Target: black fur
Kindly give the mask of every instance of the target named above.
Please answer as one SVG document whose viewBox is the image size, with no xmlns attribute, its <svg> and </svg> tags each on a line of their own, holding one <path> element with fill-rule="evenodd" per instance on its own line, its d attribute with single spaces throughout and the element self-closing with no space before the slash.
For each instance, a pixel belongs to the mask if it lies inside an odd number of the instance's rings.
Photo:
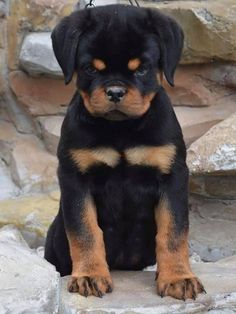
<svg viewBox="0 0 236 314">
<path fill-rule="evenodd" d="M 98 224 L 103 231 L 107 261 L 111 269 L 141 269 L 156 262 L 155 247 L 156 224 L 154 218 L 154 209 L 163 193 L 167 195 L 170 202 L 177 233 L 183 232 L 188 226 L 187 192 L 188 172 L 185 161 L 186 151 L 181 130 L 168 97 L 158 82 L 157 73 L 163 71 L 168 82 L 173 85 L 174 73 L 181 54 L 183 42 L 183 33 L 179 26 L 170 18 L 163 15 L 157 10 L 118 5 L 112 5 L 75 12 L 70 16 L 63 19 L 53 32 L 52 37 L 55 54 L 65 76 L 65 82 L 69 83 L 74 73 L 78 73 L 77 84 L 79 91 L 85 91 L 90 95 L 97 87 L 121 83 L 127 86 L 135 87 L 143 96 L 153 92 L 155 95 L 148 110 L 142 116 L 126 118 L 122 121 L 113 121 L 94 116 L 88 111 L 79 92 L 74 95 L 63 123 L 58 151 L 59 166 L 58 174 L 61 191 L 61 203 L 59 212 L 48 232 L 45 256 L 48 261 L 55 265 L 61 275 L 71 274 L 71 260 L 65 230 L 74 230 L 80 238 L 89 242 L 89 234 L 81 221 L 83 203 L 88 190 L 94 199 L 98 216 Z M 70 149 L 81 148 L 110 147 L 121 153 L 128 148 L 142 145 L 159 146 L 171 143 L 176 146 L 177 151 L 174 163 L 169 174 L 163 174 L 157 169 L 150 167 L 128 165 L 124 157 L 115 168 L 103 165 L 94 166 L 85 174 L 81 173 L 73 162 L 69 155 Z M 146 75 L 136 76 L 127 69 L 128 60 L 139 57 L 148 69 Z M 104 73 L 94 75 L 88 72 L 87 64 L 94 58 L 103 59 L 107 66 Z"/>
</svg>

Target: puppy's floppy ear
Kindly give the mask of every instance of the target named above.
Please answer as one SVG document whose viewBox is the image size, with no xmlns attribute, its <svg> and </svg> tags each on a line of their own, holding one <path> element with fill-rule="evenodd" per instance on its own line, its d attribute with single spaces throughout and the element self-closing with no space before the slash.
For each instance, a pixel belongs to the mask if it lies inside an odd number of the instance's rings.
<svg viewBox="0 0 236 314">
<path fill-rule="evenodd" d="M 63 72 L 66 85 L 70 82 L 73 76 L 75 69 L 76 55 L 79 39 L 83 32 L 85 31 L 88 24 L 89 16 L 89 9 L 85 9 L 83 10 L 74 12 L 71 15 L 64 18 L 62 20 L 54 29 L 51 36 L 54 53 L 59 64 Z"/>
<path fill-rule="evenodd" d="M 172 86 L 174 86 L 174 73 L 180 59 L 183 46 L 184 35 L 182 30 L 180 26 L 173 19 L 169 17 L 164 15 L 157 10 L 153 9 L 147 9 L 149 14 L 149 20 L 151 24 L 151 28 L 154 33 L 158 36 L 159 43 L 161 51 L 161 55 L 160 64 L 163 71 L 168 82 Z"/>
</svg>

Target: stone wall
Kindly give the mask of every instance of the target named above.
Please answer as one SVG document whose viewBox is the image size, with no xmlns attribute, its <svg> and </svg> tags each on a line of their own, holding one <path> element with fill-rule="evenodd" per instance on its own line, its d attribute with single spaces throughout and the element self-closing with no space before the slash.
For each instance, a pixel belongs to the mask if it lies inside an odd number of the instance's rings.
<svg viewBox="0 0 236 314">
<path fill-rule="evenodd" d="M 0 0 L 0 172 L 1 176 L 0 185 L 1 192 L 0 198 L 5 199 L 27 193 L 46 192 L 57 189 L 56 167 L 57 167 L 56 151 L 62 120 L 75 88 L 73 82 L 68 86 L 64 85 L 62 74 L 53 54 L 50 37 L 50 32 L 63 15 L 68 15 L 74 8 L 77 1 L 53 0 L 14 0 L 8 1 Z M 189 148 L 188 164 L 191 172 L 190 190 L 195 193 L 218 198 L 236 198 L 236 183 L 235 176 L 236 162 L 235 126 L 236 96 L 236 9 L 234 0 L 217 1 L 209 0 L 207 1 L 173 1 L 141 2 L 141 6 L 153 6 L 174 17 L 183 27 L 185 34 L 185 44 L 182 59 L 175 78 L 176 85 L 173 89 L 164 82 L 164 86 L 169 94 L 182 127 L 186 143 Z M 228 118 L 227 122 L 217 125 L 223 120 Z M 211 166 L 212 161 L 217 163 L 216 167 Z M 218 141 L 223 131 L 224 136 Z"/>
</svg>

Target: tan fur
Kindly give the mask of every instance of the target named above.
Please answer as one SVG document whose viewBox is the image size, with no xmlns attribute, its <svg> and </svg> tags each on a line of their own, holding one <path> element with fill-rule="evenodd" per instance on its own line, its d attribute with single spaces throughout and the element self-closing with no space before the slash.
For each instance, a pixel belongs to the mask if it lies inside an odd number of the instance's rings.
<svg viewBox="0 0 236 314">
<path fill-rule="evenodd" d="M 156 258 L 158 266 L 157 287 L 158 293 L 163 296 L 170 296 L 179 299 L 195 298 L 197 294 L 203 292 L 204 290 L 203 286 L 196 276 L 192 273 L 189 262 L 188 243 L 188 230 L 183 231 L 182 234 L 176 234 L 174 222 L 171 212 L 169 203 L 166 197 L 163 196 L 158 206 L 155 210 L 155 216 L 157 228 L 156 243 Z"/>
<path fill-rule="evenodd" d="M 158 267 L 159 271 L 159 275 L 158 279 L 161 280 L 163 276 L 167 280 L 176 281 L 186 277 L 186 274 L 191 277 L 194 277 L 190 269 L 189 262 L 188 245 L 187 238 L 188 234 L 186 232 L 177 238 L 174 231 L 174 224 L 170 209 L 168 200 L 164 196 L 161 200 L 158 207 L 155 211 L 155 216 L 157 227 L 158 232 L 156 238 L 156 251 Z"/>
<path fill-rule="evenodd" d="M 106 64 L 104 63 L 105 62 L 99 59 L 94 59 L 92 63 L 93 63 L 93 66 L 99 71 L 105 70 L 106 68 Z"/>
<path fill-rule="evenodd" d="M 128 162 L 133 165 L 139 165 L 157 167 L 162 173 L 167 174 L 170 172 L 171 166 L 174 160 L 176 151 L 176 147 L 171 144 L 167 144 L 169 145 L 157 146 L 158 147 L 150 146 L 141 146 L 133 148 L 127 149 L 125 152 L 125 156 Z"/>
<path fill-rule="evenodd" d="M 85 235 L 85 238 L 79 237 L 74 233 L 67 230 L 67 235 L 69 243 L 70 249 L 70 253 L 72 260 L 72 277 L 91 276 L 109 276 L 109 272 L 108 267 L 106 260 L 105 248 L 103 238 L 103 232 L 99 227 L 97 221 L 97 217 L 95 205 L 90 197 L 86 197 L 85 201 L 83 218 L 83 222 L 85 232 L 89 234 L 89 237 Z"/>
<path fill-rule="evenodd" d="M 126 94 L 123 99 L 119 104 L 118 109 L 129 116 L 140 116 L 144 114 L 149 108 L 152 100 L 156 93 L 151 93 L 147 95 L 143 96 L 141 94 L 138 90 L 133 88 L 129 88 Z M 84 104 L 87 109 L 92 115 L 99 116 L 103 115 L 108 112 L 117 108 L 114 103 L 110 102 L 105 93 L 104 88 L 98 87 L 92 92 L 91 96 L 84 92 L 80 90 L 80 93 L 83 99 Z"/>
<path fill-rule="evenodd" d="M 89 112 L 93 115 L 101 115 L 107 112 L 112 109 L 113 109 L 113 105 L 110 103 L 105 94 L 104 88 L 96 88 L 90 96 L 86 93 L 80 90 L 80 93 L 83 99 L 85 107 L 86 107 Z"/>
<path fill-rule="evenodd" d="M 90 167 L 91 167 L 98 164 L 104 164 L 109 166 L 113 168 L 119 163 L 120 157 L 119 153 L 114 150 L 115 149 L 109 148 L 104 148 L 100 147 L 102 148 L 90 149 L 71 149 L 70 154 L 72 159 L 79 168 L 82 173 L 86 173 Z"/>
<path fill-rule="evenodd" d="M 129 70 L 133 71 L 137 70 L 141 63 L 141 60 L 137 58 L 129 60 L 128 65 Z"/>
</svg>

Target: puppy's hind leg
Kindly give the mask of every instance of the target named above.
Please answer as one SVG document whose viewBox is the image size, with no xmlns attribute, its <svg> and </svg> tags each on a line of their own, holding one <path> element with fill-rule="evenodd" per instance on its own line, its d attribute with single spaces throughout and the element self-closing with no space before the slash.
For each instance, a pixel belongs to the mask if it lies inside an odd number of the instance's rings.
<svg viewBox="0 0 236 314">
<path fill-rule="evenodd" d="M 48 231 L 46 240 L 45 249 L 45 254 L 44 256 L 46 260 L 55 266 L 57 271 L 59 272 L 61 276 L 69 275 L 71 273 L 72 265 L 69 250 L 69 246 L 64 227 L 61 210 L 55 218 Z"/>
</svg>

